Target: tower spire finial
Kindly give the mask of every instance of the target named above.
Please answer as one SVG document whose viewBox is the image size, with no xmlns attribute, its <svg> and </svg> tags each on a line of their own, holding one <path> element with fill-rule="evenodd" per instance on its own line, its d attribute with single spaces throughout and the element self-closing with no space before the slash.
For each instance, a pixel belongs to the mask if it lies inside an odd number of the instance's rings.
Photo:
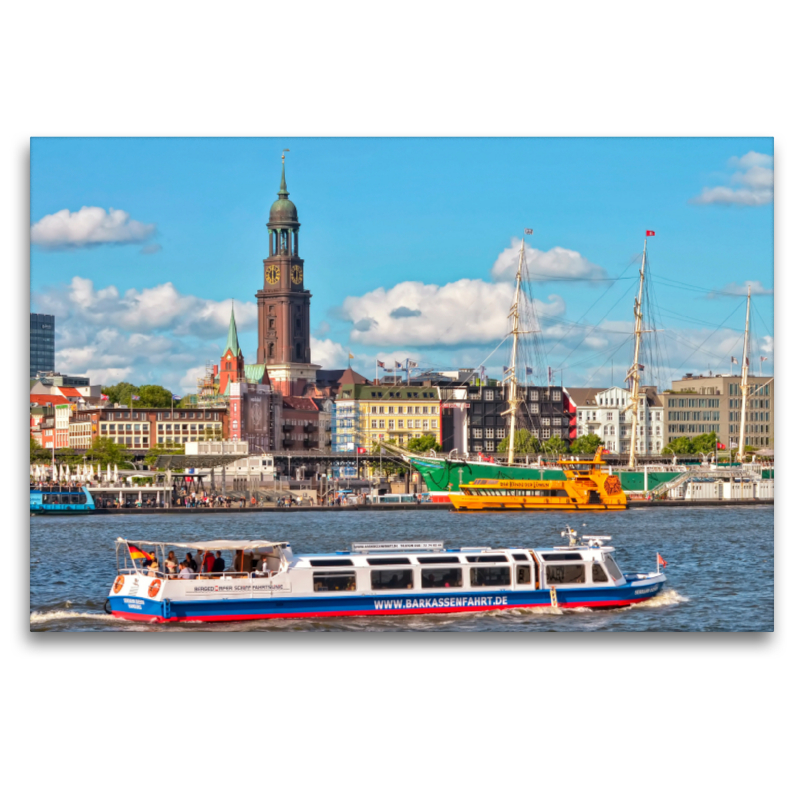
<svg viewBox="0 0 800 800">
<path fill-rule="evenodd" d="M 282 172 L 280 188 L 278 194 L 283 197 L 288 197 L 289 194 L 287 188 L 285 176 L 285 153 L 290 151 L 287 149 L 283 149 L 281 157 L 282 163 Z"/>
</svg>

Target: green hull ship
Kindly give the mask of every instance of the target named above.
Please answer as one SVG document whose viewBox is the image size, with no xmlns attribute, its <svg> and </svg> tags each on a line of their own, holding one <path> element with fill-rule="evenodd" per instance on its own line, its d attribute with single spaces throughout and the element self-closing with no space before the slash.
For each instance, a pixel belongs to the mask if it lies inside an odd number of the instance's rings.
<svg viewBox="0 0 800 800">
<path fill-rule="evenodd" d="M 540 468 L 536 465 L 516 465 L 511 467 L 495 463 L 468 461 L 450 461 L 446 459 L 432 459 L 412 457 L 408 461 L 421 475 L 433 501 L 448 502 L 450 492 L 458 492 L 460 484 L 467 483 L 479 478 L 529 480 L 533 479 L 552 480 L 565 480 L 564 474 L 560 469 Z M 611 471 L 621 479 L 623 491 L 635 493 L 645 491 L 644 479 L 645 475 L 643 471 Z M 661 484 L 672 480 L 682 474 L 679 470 L 664 472 L 647 472 L 647 490 L 651 491 Z"/>
</svg>

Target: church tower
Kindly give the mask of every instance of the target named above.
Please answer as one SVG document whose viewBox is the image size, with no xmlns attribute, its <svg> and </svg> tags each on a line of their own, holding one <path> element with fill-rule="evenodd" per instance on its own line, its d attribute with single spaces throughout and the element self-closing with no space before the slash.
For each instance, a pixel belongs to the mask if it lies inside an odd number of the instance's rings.
<svg viewBox="0 0 800 800">
<path fill-rule="evenodd" d="M 310 363 L 310 304 L 311 294 L 305 287 L 304 261 L 299 256 L 299 221 L 296 207 L 289 197 L 285 175 L 285 154 L 284 150 L 280 187 L 277 200 L 272 204 L 267 225 L 269 233 L 269 256 L 263 260 L 263 288 L 257 292 L 258 310 L 258 339 L 257 362 L 266 365 L 271 383 L 285 396 L 302 394 L 306 384 L 315 382 L 318 366 Z"/>
<path fill-rule="evenodd" d="M 220 361 L 218 394 L 224 394 L 229 383 L 238 383 L 245 380 L 245 368 L 243 355 L 239 343 L 233 308 L 232 304 L 227 341 Z"/>
</svg>

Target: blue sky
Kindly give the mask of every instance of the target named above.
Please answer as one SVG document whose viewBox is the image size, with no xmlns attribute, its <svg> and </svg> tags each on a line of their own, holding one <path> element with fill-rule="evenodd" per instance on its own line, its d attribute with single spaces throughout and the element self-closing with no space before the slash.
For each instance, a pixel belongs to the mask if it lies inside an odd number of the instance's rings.
<svg viewBox="0 0 800 800">
<path fill-rule="evenodd" d="M 764 372 L 772 373 L 773 269 L 772 138 L 553 139 L 326 139 L 123 139 L 36 139 L 31 143 L 32 310 L 57 313 L 57 370 L 89 374 L 99 381 L 163 382 L 175 391 L 187 391 L 205 362 L 217 358 L 224 342 L 231 297 L 235 299 L 242 347 L 251 361 L 256 354 L 255 293 L 263 281 L 261 262 L 268 252 L 266 220 L 279 185 L 281 148 L 287 148 L 287 183 L 301 221 L 300 247 L 312 300 L 313 358 L 327 368 L 345 367 L 349 350 L 358 369 L 373 376 L 375 359 L 411 358 L 431 367 L 478 366 L 503 338 L 515 241 L 525 227 L 533 228 L 527 256 L 531 274 L 549 277 L 530 284 L 541 314 L 543 363 L 560 370 L 565 385 L 601 385 L 620 380 L 631 357 L 629 337 L 615 332 L 631 327 L 634 281 L 608 278 L 633 278 L 646 228 L 657 232 L 648 242 L 658 347 L 652 348 L 649 381 L 662 383 L 688 370 L 728 371 L 732 354 L 740 360 L 744 284 L 755 284 L 753 354 L 765 355 Z M 496 377 L 508 357 L 503 346 L 484 363 Z M 392 315 L 399 307 L 411 310 L 413 316 Z M 95 216 L 78 214 L 83 207 L 96 208 Z"/>
</svg>

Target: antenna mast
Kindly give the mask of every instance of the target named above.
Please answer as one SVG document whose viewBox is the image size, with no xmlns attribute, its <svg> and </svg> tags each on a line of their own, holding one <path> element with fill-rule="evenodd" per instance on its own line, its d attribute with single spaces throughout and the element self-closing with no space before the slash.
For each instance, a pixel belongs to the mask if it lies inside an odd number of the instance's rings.
<svg viewBox="0 0 800 800">
<path fill-rule="evenodd" d="M 742 359 L 741 390 L 740 425 L 738 456 L 740 463 L 744 463 L 745 431 L 745 425 L 747 413 L 747 409 L 749 360 L 748 354 L 749 350 L 749 330 L 750 300 L 751 288 L 748 284 L 747 306 L 746 315 L 746 324 Z"/>
<path fill-rule="evenodd" d="M 643 256 L 640 272 L 640 279 L 638 296 L 634 303 L 635 333 L 634 362 L 625 379 L 631 380 L 631 398 L 629 406 L 633 411 L 633 418 L 630 445 L 629 468 L 634 468 L 636 464 L 636 444 L 639 408 L 639 384 L 640 380 L 639 359 L 643 317 L 642 308 L 642 300 L 645 270 L 647 237 L 645 237 Z"/>
<path fill-rule="evenodd" d="M 514 299 L 509 316 L 512 321 L 512 349 L 510 371 L 506 382 L 510 388 L 508 402 L 510 408 L 503 414 L 510 415 L 508 464 L 513 466 L 515 455 L 515 436 L 517 409 L 521 401 L 518 396 L 516 366 L 519 332 L 519 305 L 525 242 L 523 237 L 521 245 L 518 268 L 516 278 L 516 286 Z"/>
</svg>

